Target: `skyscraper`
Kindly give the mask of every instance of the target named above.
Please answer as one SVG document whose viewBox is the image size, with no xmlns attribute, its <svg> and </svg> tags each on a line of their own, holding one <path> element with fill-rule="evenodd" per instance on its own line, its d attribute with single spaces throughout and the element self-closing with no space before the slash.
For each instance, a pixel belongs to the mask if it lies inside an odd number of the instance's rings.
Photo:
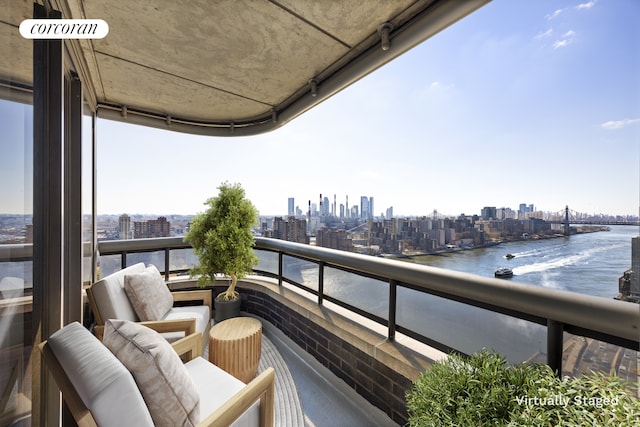
<svg viewBox="0 0 640 427">
<path fill-rule="evenodd" d="M 292 216 L 295 215 L 295 204 L 294 199 L 295 198 L 292 197 L 288 198 L 288 216 Z"/>
<path fill-rule="evenodd" d="M 364 220 L 368 219 L 369 217 L 369 201 L 367 197 L 365 196 L 361 196 L 360 209 L 360 218 Z"/>
<path fill-rule="evenodd" d="M 322 200 L 322 204 L 321 215 L 324 216 L 329 216 L 330 212 L 330 204 L 329 199 L 328 197 L 324 197 Z"/>
<path fill-rule="evenodd" d="M 349 218 L 350 216 L 350 212 L 348 200 L 348 194 L 346 197 L 346 202 L 345 209 L 346 217 Z"/>
<path fill-rule="evenodd" d="M 373 219 L 374 215 L 374 200 L 373 196 L 369 198 L 365 196 L 361 196 L 360 211 L 360 218 L 364 220 Z"/>
</svg>

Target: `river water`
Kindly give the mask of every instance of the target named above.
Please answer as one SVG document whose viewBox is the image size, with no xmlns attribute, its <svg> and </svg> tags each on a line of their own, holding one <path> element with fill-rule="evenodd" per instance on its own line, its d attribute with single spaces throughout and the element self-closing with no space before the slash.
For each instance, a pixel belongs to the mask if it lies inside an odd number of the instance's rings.
<svg viewBox="0 0 640 427">
<path fill-rule="evenodd" d="M 623 272 L 631 267 L 631 238 L 639 235 L 637 226 L 610 226 L 611 230 L 542 240 L 529 240 L 505 243 L 490 247 L 433 256 L 423 256 L 414 258 L 412 262 L 491 277 L 496 269 L 503 266 L 511 268 L 514 273 L 513 281 L 538 286 L 609 298 L 615 297 L 618 293 L 618 278 L 622 276 Z M 508 261 L 504 256 L 509 253 L 516 256 Z"/>
<path fill-rule="evenodd" d="M 609 298 L 618 295 L 618 279 L 631 265 L 631 239 L 638 235 L 638 226 L 612 226 L 611 230 L 549 239 L 511 242 L 485 248 L 454 252 L 439 255 L 419 256 L 407 261 L 484 276 L 493 277 L 494 270 L 504 266 L 512 268 L 514 272 L 513 282 Z M 406 289 L 399 288 L 397 323 L 468 354 L 488 347 L 503 354 L 513 363 L 528 360 L 535 352 L 546 352 L 546 327 L 522 320 Z M 351 275 L 338 270 L 326 269 L 324 279 L 325 293 L 383 317 L 387 317 L 388 292 L 386 283 Z M 317 270 L 314 265 L 298 266 L 304 284 L 313 288 L 317 285 Z M 508 252 L 516 256 L 510 260 L 504 258 Z"/>
</svg>

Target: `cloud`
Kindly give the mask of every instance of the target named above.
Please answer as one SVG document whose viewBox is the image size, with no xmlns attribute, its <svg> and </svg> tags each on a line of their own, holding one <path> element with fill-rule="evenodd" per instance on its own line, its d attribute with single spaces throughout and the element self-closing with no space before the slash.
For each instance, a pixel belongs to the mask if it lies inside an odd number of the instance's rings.
<svg viewBox="0 0 640 427">
<path fill-rule="evenodd" d="M 556 49 L 567 46 L 569 44 L 569 40 L 556 40 L 553 44 L 553 48 Z"/>
<path fill-rule="evenodd" d="M 589 1 L 575 6 L 575 10 L 579 10 L 578 11 L 591 9 L 596 4 L 597 0 L 591 0 Z M 561 8 L 563 9 L 558 9 L 551 13 L 547 15 L 546 14 L 546 18 L 549 22 L 550 21 L 560 16 L 560 15 L 565 13 L 570 8 Z"/>
<path fill-rule="evenodd" d="M 556 10 L 552 13 L 546 16 L 547 21 L 548 20 L 551 20 L 557 17 L 564 12 L 565 9 L 560 9 Z"/>
<path fill-rule="evenodd" d="M 453 84 L 445 84 L 439 81 L 433 81 L 429 86 L 428 90 L 432 92 L 435 91 L 446 91 L 454 88 L 456 86 Z"/>
<path fill-rule="evenodd" d="M 582 3 L 577 6 L 576 7 L 577 10 L 583 10 L 592 8 L 596 3 L 596 0 L 591 0 L 586 3 Z"/>
<path fill-rule="evenodd" d="M 563 47 L 565 47 L 572 43 L 575 37 L 576 33 L 575 31 L 571 30 L 569 30 L 562 35 L 563 38 L 555 41 L 553 44 L 553 48 L 556 49 Z"/>
<path fill-rule="evenodd" d="M 533 37 L 537 40 L 549 37 L 553 34 L 553 30 L 554 29 L 550 28 L 544 32 L 540 33 Z"/>
<path fill-rule="evenodd" d="M 627 119 L 615 121 L 608 121 L 602 124 L 601 127 L 608 130 L 617 130 L 636 123 L 640 123 L 640 118 L 635 118 L 637 119 Z"/>
</svg>

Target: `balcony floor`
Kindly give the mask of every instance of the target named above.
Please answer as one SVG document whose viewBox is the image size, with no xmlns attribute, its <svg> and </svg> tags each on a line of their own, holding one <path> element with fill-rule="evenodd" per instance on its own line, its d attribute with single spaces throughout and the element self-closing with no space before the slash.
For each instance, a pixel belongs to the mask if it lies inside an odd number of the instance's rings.
<svg viewBox="0 0 640 427">
<path fill-rule="evenodd" d="M 386 427 L 398 427 L 387 415 L 367 401 L 344 382 L 302 349 L 273 325 L 263 319 L 259 319 L 263 325 L 263 345 L 259 371 L 271 366 L 276 372 L 274 412 L 275 414 L 274 427 L 336 427 L 347 426 L 352 427 L 367 426 Z M 209 354 L 206 347 L 203 355 Z"/>
</svg>

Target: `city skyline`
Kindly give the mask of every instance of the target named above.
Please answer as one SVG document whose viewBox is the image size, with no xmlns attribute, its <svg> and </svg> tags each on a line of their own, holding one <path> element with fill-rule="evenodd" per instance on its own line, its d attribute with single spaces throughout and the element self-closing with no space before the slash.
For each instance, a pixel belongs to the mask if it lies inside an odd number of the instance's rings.
<svg viewBox="0 0 640 427">
<path fill-rule="evenodd" d="M 97 214 L 195 214 L 205 209 L 204 201 L 216 195 L 218 185 L 224 181 L 239 182 L 262 215 L 287 214 L 287 199 L 292 196 L 305 214 L 308 200 L 316 201 L 320 193 L 359 205 L 360 196 L 375 196 L 375 217 L 393 207 L 394 216 L 429 215 L 435 210 L 445 215 L 478 214 L 484 206 L 517 208 L 520 203 L 532 203 L 540 211 L 557 212 L 567 205 L 573 210 L 589 214 L 638 215 L 640 203 L 640 28 L 636 24 L 640 3 L 631 1 L 554 1 L 516 2 L 496 0 L 277 130 L 255 137 L 214 138 L 182 134 L 98 119 Z M 30 158 L 22 143 L 2 145 L 0 159 L 0 179 L 13 183 L 0 189 L 1 213 L 29 212 Z M 15 115 L 5 103 L 0 105 L 0 126 L 14 130 L 2 140 L 29 140 L 30 130 L 2 124 L 25 116 L 22 111 Z"/>
</svg>

